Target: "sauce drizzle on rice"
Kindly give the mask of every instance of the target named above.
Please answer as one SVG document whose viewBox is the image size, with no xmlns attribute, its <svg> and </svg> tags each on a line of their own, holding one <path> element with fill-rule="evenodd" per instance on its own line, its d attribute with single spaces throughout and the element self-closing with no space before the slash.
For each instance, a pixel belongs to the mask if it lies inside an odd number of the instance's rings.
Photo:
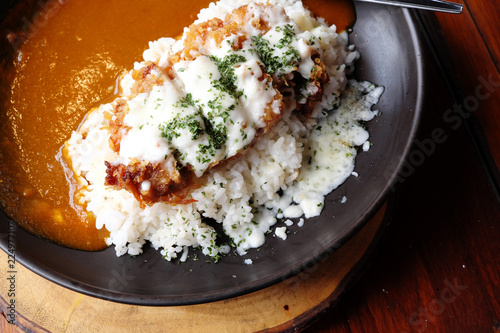
<svg viewBox="0 0 500 333">
<path fill-rule="evenodd" d="M 133 70 L 122 75 L 119 81 L 119 96 L 113 101 L 91 111 L 80 127 L 65 145 L 65 153 L 81 186 L 76 199 L 95 215 L 98 228 L 106 227 L 110 232 L 107 244 L 114 244 L 118 255 L 142 253 L 142 244 L 149 240 L 169 261 L 183 251 L 184 260 L 189 246 L 200 247 L 203 253 L 216 259 L 230 247 L 217 244 L 217 233 L 202 220 L 209 217 L 220 224 L 240 254 L 264 244 L 264 235 L 276 221 L 276 215 L 287 211 L 308 217 L 321 213 L 321 209 L 310 209 L 311 205 L 321 207 L 327 193 L 301 190 L 299 174 L 308 174 L 302 165 L 315 163 L 317 157 L 306 150 L 314 146 L 308 139 L 328 115 L 327 111 L 339 106 L 340 96 L 347 83 L 346 72 L 358 54 L 347 46 L 347 37 L 311 15 L 298 0 L 259 2 L 240 0 L 219 2 L 200 12 L 198 20 L 187 29 L 179 40 L 165 38 L 152 42 L 144 54 L 144 61 L 135 64 Z M 322 147 L 325 155 L 337 157 L 341 169 L 334 179 L 326 179 L 328 192 L 346 179 L 345 172 L 353 167 L 355 148 L 360 141 L 348 137 L 361 132 L 362 143 L 368 139 L 358 124 L 376 115 L 370 109 L 382 91 L 352 83 L 361 94 L 349 94 L 361 103 L 346 103 L 356 106 L 337 127 L 332 126 L 330 132 L 336 132 L 348 123 L 343 135 L 331 139 L 339 145 Z M 319 170 L 325 164 L 317 163 Z"/>
<path fill-rule="evenodd" d="M 281 119 L 285 106 L 282 94 L 287 94 L 296 101 L 293 107 L 307 117 L 311 116 L 314 106 L 323 97 L 323 85 L 330 79 L 318 53 L 310 44 L 314 42 L 286 14 L 281 6 L 253 3 L 236 8 L 223 19 L 215 18 L 190 26 L 178 42 L 168 39 L 163 41 L 167 47 L 161 58 L 136 64 L 134 69 L 120 80 L 121 94 L 115 101 L 100 108 L 106 108 L 107 128 L 110 134 L 109 143 L 116 156 L 114 160 L 106 161 L 106 185 L 131 192 L 143 207 L 160 201 L 172 204 L 184 204 L 194 202 L 187 197 L 196 177 L 200 177 L 209 169 L 228 159 L 235 158 L 242 153 Z M 155 136 L 143 141 L 145 131 L 155 131 Z"/>
</svg>

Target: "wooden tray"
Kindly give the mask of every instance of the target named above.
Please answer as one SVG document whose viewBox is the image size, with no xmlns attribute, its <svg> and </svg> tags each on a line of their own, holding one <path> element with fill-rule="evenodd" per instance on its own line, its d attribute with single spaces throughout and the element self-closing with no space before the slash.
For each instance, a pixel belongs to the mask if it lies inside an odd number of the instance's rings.
<svg viewBox="0 0 500 333">
<path fill-rule="evenodd" d="M 83 332 L 126 332 L 130 331 L 153 332 L 223 332 L 230 328 L 232 332 L 266 331 L 271 332 L 296 331 L 307 326 L 323 311 L 334 303 L 339 297 L 363 272 L 387 224 L 387 202 L 368 223 L 347 243 L 322 262 L 287 280 L 271 287 L 246 295 L 226 300 L 199 305 L 168 307 L 135 306 L 111 302 L 91 297 L 66 289 L 43 278 L 16 263 L 15 298 L 8 297 L 9 283 L 6 276 L 8 261 L 7 254 L 1 251 L 0 264 L 2 275 L 0 279 L 0 308 L 5 318 L 8 313 L 8 301 L 15 299 L 16 325 L 9 325 L 3 317 L 0 326 L 2 332 Z"/>
</svg>

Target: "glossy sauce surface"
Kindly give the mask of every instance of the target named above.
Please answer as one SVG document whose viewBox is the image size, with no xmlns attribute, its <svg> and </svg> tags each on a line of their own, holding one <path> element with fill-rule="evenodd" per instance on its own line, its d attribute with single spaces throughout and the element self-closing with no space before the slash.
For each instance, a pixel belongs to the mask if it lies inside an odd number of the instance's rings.
<svg viewBox="0 0 500 333">
<path fill-rule="evenodd" d="M 70 170 L 60 157 L 61 147 L 89 110 L 112 97 L 117 76 L 124 70 L 132 68 L 134 61 L 142 59 L 142 52 L 148 47 L 148 42 L 162 37 L 180 35 L 183 28 L 193 22 L 199 10 L 210 3 L 206 0 L 199 0 L 186 2 L 153 0 L 137 1 L 130 0 L 122 1 L 74 0 L 67 2 L 48 20 L 34 31 L 20 48 L 12 65 L 1 73 L 6 80 L 0 88 L 8 98 L 1 102 L 0 123 L 0 198 L 4 211 L 25 228 L 34 233 L 63 245 L 84 250 L 98 250 L 106 247 L 104 239 L 107 235 L 106 230 L 95 230 L 93 216 L 89 216 L 83 208 L 72 203 L 74 187 Z M 319 13 L 330 24 L 336 24 L 340 31 L 352 26 L 355 20 L 354 8 L 349 0 L 305 0 L 305 4 L 315 13 Z"/>
</svg>

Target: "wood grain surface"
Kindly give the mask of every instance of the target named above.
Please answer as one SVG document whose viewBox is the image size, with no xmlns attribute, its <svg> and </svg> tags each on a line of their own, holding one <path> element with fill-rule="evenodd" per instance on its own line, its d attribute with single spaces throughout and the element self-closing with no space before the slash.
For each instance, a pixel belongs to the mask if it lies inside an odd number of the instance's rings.
<svg viewBox="0 0 500 333">
<path fill-rule="evenodd" d="M 426 69 L 426 98 L 421 128 L 412 152 L 424 152 L 425 158 L 417 163 L 409 163 L 396 192 L 398 199 L 393 212 L 391 225 L 366 273 L 340 300 L 317 316 L 315 322 L 303 332 L 500 332 L 500 207 L 493 189 L 497 186 L 485 172 L 484 162 L 477 153 L 477 142 L 473 142 L 465 124 L 449 121 L 447 110 L 466 109 L 462 120 L 466 120 L 471 112 L 479 120 L 480 128 L 487 140 L 487 147 L 480 147 L 489 151 L 495 164 L 500 166 L 500 80 L 498 59 L 500 55 L 499 14 L 498 1 L 466 0 L 463 15 L 427 14 L 438 22 L 440 31 L 434 31 L 442 37 L 442 47 L 448 50 L 450 57 L 441 60 L 454 71 L 449 75 L 462 89 L 459 101 L 449 90 L 430 54 L 426 55 L 428 65 Z M 0 332 L 18 332 L 19 328 L 8 325 L 2 316 L 0 323 Z M 438 142 L 432 139 L 436 130 L 443 131 L 445 139 Z M 294 325 L 280 328 L 285 331 L 295 331 Z"/>
<path fill-rule="evenodd" d="M 59 286 L 31 272 L 20 265 L 16 264 L 14 285 L 5 277 L 0 280 L 0 308 L 6 317 L 10 319 L 10 313 L 15 319 L 15 325 L 10 325 L 2 321 L 2 332 L 121 332 L 136 332 L 135 327 L 140 327 L 140 332 L 255 332 L 259 331 L 274 332 L 304 327 L 321 312 L 333 303 L 364 267 L 385 228 L 387 203 L 378 212 L 351 240 L 325 260 L 308 268 L 298 275 L 271 287 L 249 294 L 227 300 L 198 305 L 162 307 L 156 306 L 135 306 L 107 301 L 83 295 Z M 3 271 L 9 271 L 7 254 L 0 252 L 0 266 Z M 9 297 L 5 291 L 10 289 L 15 291 L 15 297 Z M 8 304 L 11 300 L 15 301 L 15 308 L 12 312 Z"/>
<path fill-rule="evenodd" d="M 353 289 L 334 307 L 329 309 L 307 332 L 500 332 L 500 208 L 493 189 L 499 184 L 492 184 L 480 159 L 464 123 L 450 123 L 445 116 L 448 109 L 461 108 L 478 117 L 480 127 L 472 130 L 484 131 L 488 146 L 482 148 L 490 151 L 498 167 L 500 160 L 500 81 L 499 69 L 500 45 L 499 2 L 493 1 L 467 0 L 462 15 L 431 14 L 438 24 L 441 47 L 448 48 L 449 57 L 440 60 L 454 72 L 448 72 L 448 79 L 458 80 L 462 91 L 462 101 L 453 99 L 429 54 L 426 75 L 426 99 L 421 127 L 413 151 L 427 151 L 425 160 L 414 167 L 414 171 L 400 185 L 399 202 L 393 216 L 393 224 L 371 267 Z M 442 128 L 447 138 L 443 143 L 429 144 L 432 132 Z"/>
<path fill-rule="evenodd" d="M 448 47 L 450 58 L 445 60 L 454 67 L 456 76 L 463 90 L 462 108 L 468 111 L 473 111 L 478 118 L 489 142 L 489 148 L 498 168 L 500 168 L 500 113 L 498 109 L 500 102 L 500 39 L 499 35 L 500 27 L 500 5 L 498 1 L 489 1 L 469 0 L 460 2 L 464 4 L 464 12 L 460 15 L 435 14 L 440 25 L 441 33 L 445 40 L 443 40 L 444 47 Z"/>
</svg>

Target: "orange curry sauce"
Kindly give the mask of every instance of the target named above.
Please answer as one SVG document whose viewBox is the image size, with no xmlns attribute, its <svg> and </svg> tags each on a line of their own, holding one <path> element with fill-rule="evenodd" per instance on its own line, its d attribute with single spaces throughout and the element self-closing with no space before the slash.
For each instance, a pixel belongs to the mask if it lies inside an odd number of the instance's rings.
<svg viewBox="0 0 500 333">
<path fill-rule="evenodd" d="M 89 110 L 112 98 L 117 76 L 123 71 L 132 68 L 134 61 L 142 59 L 142 53 L 148 46 L 148 42 L 159 38 L 180 35 L 183 28 L 193 22 L 199 10 L 211 2 L 206 0 L 179 1 L 169 0 L 114 0 L 110 1 L 90 0 L 66 0 L 63 6 L 54 1 L 52 6 L 46 5 L 39 11 L 51 10 L 50 18 L 43 21 L 34 16 L 32 23 L 24 20 L 25 40 L 19 47 L 12 63 L 2 65 L 2 84 L 0 88 L 6 98 L 0 101 L 0 201 L 5 212 L 27 230 L 62 245 L 83 250 L 99 250 L 106 247 L 104 239 L 109 232 L 96 229 L 94 217 L 72 201 L 75 185 L 70 170 L 61 157 L 61 148 Z M 352 26 L 355 20 L 354 8 L 350 0 L 304 0 L 305 4 L 315 13 L 319 13 L 330 24 L 336 24 L 340 31 Z"/>
</svg>

